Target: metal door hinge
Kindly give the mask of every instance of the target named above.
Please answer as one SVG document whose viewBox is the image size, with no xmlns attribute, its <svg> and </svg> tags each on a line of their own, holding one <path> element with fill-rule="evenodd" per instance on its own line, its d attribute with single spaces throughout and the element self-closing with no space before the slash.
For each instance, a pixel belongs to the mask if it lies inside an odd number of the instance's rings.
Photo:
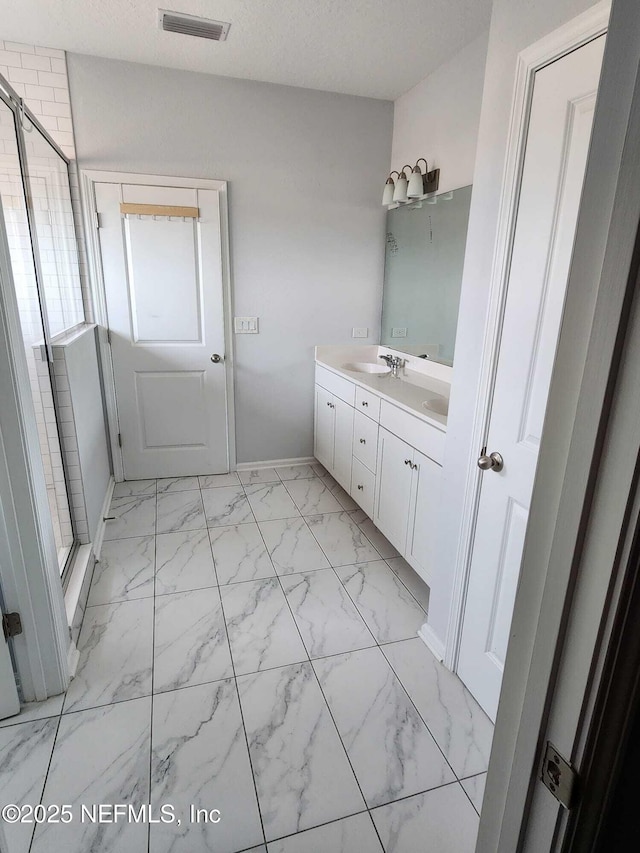
<svg viewBox="0 0 640 853">
<path fill-rule="evenodd" d="M 96 229 L 100 229 L 102 226 L 100 217 L 100 213 L 98 211 L 94 211 L 94 225 Z"/>
<path fill-rule="evenodd" d="M 562 757 L 556 748 L 548 740 L 543 759 L 540 778 L 542 782 L 550 791 L 563 807 L 569 810 L 575 805 L 578 786 L 578 774 L 568 761 Z"/>
<path fill-rule="evenodd" d="M 121 433 L 118 433 L 118 443 L 119 447 L 122 447 L 122 438 Z"/>
<path fill-rule="evenodd" d="M 3 614 L 2 621 L 3 632 L 6 640 L 21 634 L 23 630 L 20 615 L 16 611 L 11 613 Z"/>
<path fill-rule="evenodd" d="M 111 333 L 110 329 L 107 329 L 106 333 L 107 339 L 108 344 L 111 345 L 112 341 L 111 337 Z"/>
</svg>

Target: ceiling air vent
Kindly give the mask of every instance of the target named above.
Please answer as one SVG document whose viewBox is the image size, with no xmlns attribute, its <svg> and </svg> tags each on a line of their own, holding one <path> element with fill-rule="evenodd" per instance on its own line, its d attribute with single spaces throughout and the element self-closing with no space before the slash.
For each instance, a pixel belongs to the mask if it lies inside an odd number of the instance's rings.
<svg viewBox="0 0 640 853">
<path fill-rule="evenodd" d="M 218 41 L 226 40 L 230 26 L 228 23 L 193 16 L 181 13 L 159 10 L 160 16 L 160 28 L 165 31 Z"/>
</svg>

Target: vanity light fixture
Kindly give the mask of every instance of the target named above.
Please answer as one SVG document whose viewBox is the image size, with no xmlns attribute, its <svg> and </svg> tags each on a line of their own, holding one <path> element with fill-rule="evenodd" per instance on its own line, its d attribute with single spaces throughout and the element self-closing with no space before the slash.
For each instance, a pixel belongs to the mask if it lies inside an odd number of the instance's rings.
<svg viewBox="0 0 640 853">
<path fill-rule="evenodd" d="M 427 162 L 425 158 L 419 158 L 414 167 L 406 164 L 399 173 L 394 170 L 389 174 L 384 188 L 382 204 L 386 206 L 393 204 L 401 204 L 437 191 L 439 183 L 439 168 L 429 171 Z M 425 165 L 424 173 L 420 165 L 422 161 Z M 405 172 L 408 168 L 410 175 L 408 180 Z M 397 175 L 396 182 L 391 176 Z"/>
</svg>

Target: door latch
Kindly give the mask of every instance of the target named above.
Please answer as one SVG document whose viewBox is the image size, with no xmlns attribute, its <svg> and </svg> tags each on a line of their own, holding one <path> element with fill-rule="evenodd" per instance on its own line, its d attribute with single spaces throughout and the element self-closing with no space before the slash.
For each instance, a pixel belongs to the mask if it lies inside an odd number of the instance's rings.
<svg viewBox="0 0 640 853">
<path fill-rule="evenodd" d="M 578 777 L 576 772 L 567 760 L 563 758 L 555 747 L 548 741 L 546 745 L 541 771 L 541 781 L 565 809 L 572 809 L 576 799 Z"/>
</svg>

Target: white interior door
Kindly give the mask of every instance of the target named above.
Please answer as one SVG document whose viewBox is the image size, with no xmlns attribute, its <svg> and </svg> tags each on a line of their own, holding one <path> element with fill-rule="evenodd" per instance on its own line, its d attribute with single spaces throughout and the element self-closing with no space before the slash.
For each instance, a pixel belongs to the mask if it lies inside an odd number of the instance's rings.
<svg viewBox="0 0 640 853">
<path fill-rule="evenodd" d="M 219 194 L 217 190 L 118 183 L 96 183 L 95 189 L 102 260 L 125 479 L 219 473 L 229 471 L 225 364 L 225 338 Z M 139 205 L 156 205 L 153 210 Z"/>
<path fill-rule="evenodd" d="M 458 666 L 459 676 L 492 719 L 496 715 L 542 430 L 561 320 L 590 136 L 605 39 L 604 35 L 540 70 L 536 74 L 511 262 L 510 273 L 486 453 L 498 452 L 504 459 L 503 470 L 488 469 L 483 475 Z"/>
<path fill-rule="evenodd" d="M 8 644 L 4 637 L 3 633 L 0 629 L 0 719 L 12 716 L 18 713 L 20 709 L 20 703 L 15 680 Z M 0 619 L 2 616 L 2 611 L 0 608 Z"/>
</svg>

